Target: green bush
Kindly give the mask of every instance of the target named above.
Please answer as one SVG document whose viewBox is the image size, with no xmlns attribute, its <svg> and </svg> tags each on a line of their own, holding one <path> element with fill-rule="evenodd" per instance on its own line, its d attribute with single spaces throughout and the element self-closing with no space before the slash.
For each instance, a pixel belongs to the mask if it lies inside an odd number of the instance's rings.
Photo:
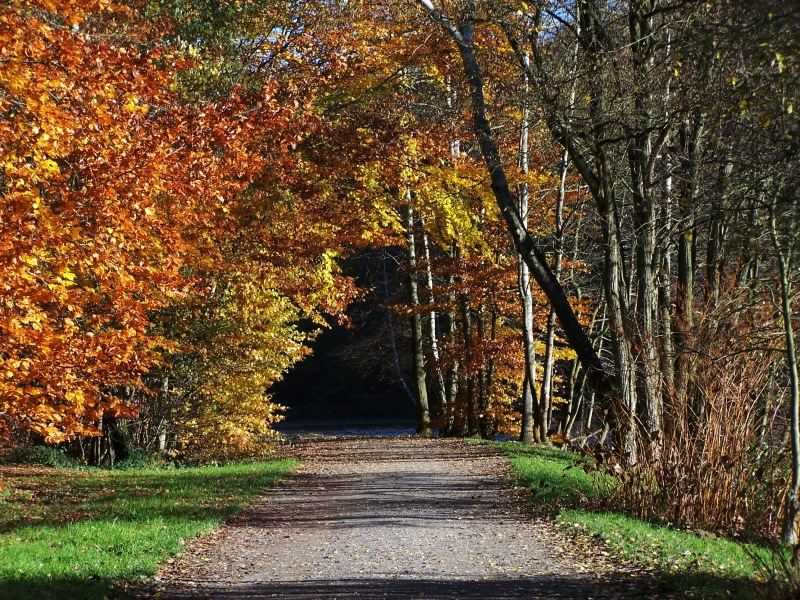
<svg viewBox="0 0 800 600">
<path fill-rule="evenodd" d="M 9 462 L 24 464 L 39 465 L 53 467 L 71 467 L 78 466 L 77 462 L 66 454 L 63 448 L 51 446 L 39 445 L 30 447 L 28 446 L 18 446 L 11 451 L 8 456 Z"/>
<path fill-rule="evenodd" d="M 169 462 L 162 455 L 157 452 L 153 452 L 138 448 L 132 448 L 127 458 L 115 464 L 115 469 L 138 469 L 155 468 L 171 466 Z"/>
</svg>

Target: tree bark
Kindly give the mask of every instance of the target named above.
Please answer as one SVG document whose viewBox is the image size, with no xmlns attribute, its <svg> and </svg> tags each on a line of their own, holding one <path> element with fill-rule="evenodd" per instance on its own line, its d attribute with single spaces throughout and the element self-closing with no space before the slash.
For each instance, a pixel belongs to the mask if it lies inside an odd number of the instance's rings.
<svg viewBox="0 0 800 600">
<path fill-rule="evenodd" d="M 599 76 L 589 81 L 588 95 L 589 134 L 579 143 L 565 114 L 544 91 L 539 94 L 545 106 L 544 117 L 551 134 L 569 153 L 572 162 L 592 194 L 599 213 L 604 245 L 603 277 L 612 347 L 616 371 L 613 381 L 616 402 L 609 405 L 622 441 L 623 450 L 630 465 L 637 460 L 637 399 L 636 376 L 632 345 L 634 335 L 628 313 L 628 297 L 630 285 L 621 239 L 611 164 L 604 140 L 608 126 L 608 117 L 605 112 L 603 84 Z M 599 74 L 606 56 L 605 50 L 606 36 L 599 16 L 602 11 L 595 0 L 578 0 L 578 39 L 592 71 Z M 541 56 L 537 52 L 534 56 L 535 71 L 525 65 L 519 43 L 508 26 L 503 24 L 506 36 L 523 70 L 529 71 L 529 77 L 543 90 Z"/>
<path fill-rule="evenodd" d="M 718 304 L 720 296 L 723 273 L 723 260 L 727 226 L 725 217 L 726 189 L 727 181 L 731 174 L 732 166 L 723 155 L 717 178 L 715 194 L 717 202 L 712 205 L 708 226 L 708 239 L 706 249 L 706 286 L 705 290 L 706 300 L 710 305 L 714 306 Z"/>
<path fill-rule="evenodd" d="M 422 320 L 419 310 L 419 297 L 417 275 L 416 243 L 414 231 L 414 211 L 410 204 L 407 210 L 407 241 L 409 261 L 409 272 L 408 277 L 410 301 L 412 308 L 412 343 L 413 363 L 417 394 L 418 423 L 416 432 L 427 437 L 431 434 L 431 427 L 425 368 Z M 410 203 L 411 197 L 410 190 L 407 195 Z"/>
<path fill-rule="evenodd" d="M 628 146 L 628 158 L 631 182 L 636 250 L 636 262 L 637 296 L 636 311 L 641 361 L 643 365 L 640 378 L 645 404 L 646 428 L 651 444 L 651 453 L 659 454 L 663 410 L 659 369 L 656 346 L 657 296 L 655 269 L 657 265 L 655 258 L 656 236 L 655 221 L 656 217 L 655 200 L 652 184 L 652 120 L 647 89 L 641 88 L 635 92 L 635 104 L 638 127 Z M 653 50 L 655 38 L 653 30 L 652 15 L 659 3 L 646 0 L 640 0 L 629 3 L 629 29 L 635 71 L 645 77 L 653 69 Z"/>
<path fill-rule="evenodd" d="M 449 371 L 449 379 L 447 391 L 448 407 L 449 410 L 445 417 L 445 426 L 448 434 L 453 432 L 456 403 L 458 394 L 459 372 L 459 364 L 458 360 L 454 360 Z M 457 278 L 454 273 L 450 275 L 449 285 L 450 289 L 449 296 L 448 326 L 449 342 L 454 345 L 457 332 L 456 307 L 458 303 L 457 299 L 456 286 Z M 453 268 L 456 266 L 459 259 L 459 253 L 457 245 L 454 240 L 451 244 L 450 256 L 454 263 Z"/>
<path fill-rule="evenodd" d="M 684 407 L 688 399 L 688 388 L 691 377 L 690 335 L 694 325 L 694 239 L 695 227 L 694 204 L 698 183 L 698 158 L 703 132 L 703 117 L 697 114 L 690 118 L 685 118 L 679 129 L 679 141 L 681 149 L 681 162 L 680 166 L 682 183 L 678 198 L 681 224 L 678 240 L 678 277 L 676 289 L 676 324 L 674 328 L 677 348 L 675 376 L 676 398 L 679 406 Z"/>
<path fill-rule="evenodd" d="M 553 387 L 555 328 L 555 313 L 551 306 L 548 316 L 545 339 L 545 350 L 543 362 L 543 375 L 540 400 L 541 409 L 549 423 L 551 419 Z M 559 186 L 555 208 L 556 250 L 554 265 L 554 276 L 560 277 L 563 259 L 563 215 L 566 186 L 566 178 L 569 162 L 569 155 L 565 150 L 561 159 L 559 178 Z"/>
<path fill-rule="evenodd" d="M 434 363 L 434 370 L 436 378 L 438 400 L 440 413 L 444 415 L 447 410 L 447 397 L 445 380 L 440 361 L 437 326 L 438 320 L 438 315 L 434 307 L 436 303 L 436 299 L 434 291 L 434 282 L 431 264 L 431 257 L 430 246 L 427 233 L 425 230 L 425 219 L 420 215 L 421 235 L 422 239 L 425 263 L 425 272 L 427 288 L 430 303 L 432 307 L 429 314 L 429 328 L 431 352 Z"/>
<path fill-rule="evenodd" d="M 478 433 L 477 413 L 475 405 L 475 377 L 470 374 L 474 368 L 474 364 L 472 348 L 473 344 L 473 336 L 471 310 L 468 297 L 466 292 L 462 292 L 460 298 L 462 317 L 466 367 L 464 374 L 466 382 L 467 435 L 472 436 Z"/>
<path fill-rule="evenodd" d="M 530 271 L 521 255 L 517 253 L 518 275 L 517 279 L 522 321 L 523 346 L 525 362 L 525 370 L 523 388 L 523 401 L 521 442 L 529 444 L 546 439 L 546 426 L 542 425 L 541 412 L 538 406 L 535 406 L 536 362 L 534 332 L 533 298 L 530 283 Z M 529 142 L 529 113 L 526 100 L 523 105 L 520 127 L 519 152 L 519 167 L 524 178 L 529 172 L 528 146 Z M 518 185 L 518 209 L 523 228 L 527 228 L 529 205 L 529 186 L 526 180 Z M 541 433 L 545 429 L 544 437 Z"/>
<path fill-rule="evenodd" d="M 797 352 L 792 319 L 791 298 L 790 259 L 789 252 L 785 254 L 779 237 L 774 206 L 770 206 L 769 217 L 770 235 L 778 264 L 781 290 L 781 308 L 786 349 L 787 370 L 790 383 L 790 430 L 792 463 L 791 468 L 791 486 L 788 493 L 784 537 L 784 544 L 795 546 L 800 542 L 800 377 L 798 373 Z"/>
</svg>

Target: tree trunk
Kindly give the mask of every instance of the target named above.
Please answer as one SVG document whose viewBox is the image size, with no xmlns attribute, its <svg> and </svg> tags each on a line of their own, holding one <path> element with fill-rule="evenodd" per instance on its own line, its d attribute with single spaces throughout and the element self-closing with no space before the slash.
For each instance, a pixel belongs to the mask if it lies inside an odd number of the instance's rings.
<svg viewBox="0 0 800 600">
<path fill-rule="evenodd" d="M 688 388 L 691 377 L 690 334 L 694 325 L 694 275 L 695 271 L 694 258 L 694 203 L 698 182 L 697 158 L 703 133 L 702 116 L 696 114 L 691 120 L 685 119 L 679 130 L 679 140 L 682 156 L 680 165 L 683 184 L 680 191 L 678 208 L 681 220 L 681 229 L 678 240 L 678 279 L 676 289 L 676 324 L 674 328 L 677 348 L 675 381 L 676 399 L 680 407 L 685 407 L 688 400 Z"/>
<path fill-rule="evenodd" d="M 449 371 L 449 384 L 447 390 L 448 413 L 445 416 L 445 420 L 444 425 L 446 429 L 446 433 L 451 434 L 453 431 L 455 412 L 458 393 L 459 371 L 459 361 L 454 359 Z M 449 286 L 450 289 L 449 296 L 448 327 L 449 339 L 450 344 L 455 344 L 455 340 L 457 332 L 456 307 L 458 303 L 457 301 L 456 284 L 457 278 L 454 273 L 450 275 Z M 453 268 L 457 265 L 459 258 L 458 248 L 454 240 L 451 244 L 451 250 L 450 255 L 454 263 Z"/>
<path fill-rule="evenodd" d="M 674 358 L 672 338 L 671 292 L 672 270 L 672 230 L 673 226 L 672 203 L 672 177 L 673 161 L 669 152 L 665 152 L 660 166 L 664 174 L 658 228 L 661 233 L 658 237 L 656 262 L 659 269 L 657 296 L 659 319 L 659 332 L 661 344 L 659 350 L 659 366 L 663 380 L 663 396 L 667 399 L 673 399 L 674 391 Z M 664 33 L 664 67 L 668 70 L 671 58 L 671 31 L 667 28 Z M 668 78 L 665 86 L 664 101 L 665 110 L 664 119 L 668 118 L 668 107 L 671 94 L 671 79 Z M 665 422 L 661 426 L 667 431 L 672 431 L 674 424 L 668 410 L 664 412 Z M 669 146 L 670 137 L 666 137 L 664 145 L 665 148 Z"/>
<path fill-rule="evenodd" d="M 798 374 L 797 353 L 792 320 L 791 300 L 790 257 L 784 253 L 779 237 L 774 206 L 770 206 L 769 221 L 770 234 L 778 264 L 781 290 L 781 308 L 786 348 L 787 369 L 790 382 L 790 429 L 792 462 L 791 473 L 791 486 L 788 493 L 784 537 L 784 544 L 795 546 L 800 542 L 800 378 Z"/>
<path fill-rule="evenodd" d="M 482 438 L 487 438 L 489 435 L 489 428 L 487 418 L 489 402 L 489 374 L 490 362 L 488 365 L 481 356 L 481 362 L 477 377 L 478 387 L 478 396 L 476 416 L 476 420 L 479 432 Z M 476 314 L 477 336 L 480 344 L 483 345 L 487 337 L 486 326 L 486 306 L 483 302 L 479 307 Z"/>
<path fill-rule="evenodd" d="M 549 424 L 552 404 L 554 360 L 555 322 L 555 313 L 551 306 L 547 321 L 545 341 L 545 350 L 543 362 L 543 376 L 540 400 L 541 409 Z M 560 169 L 559 186 L 555 210 L 556 246 L 556 251 L 554 267 L 554 276 L 560 277 L 563 258 L 563 213 L 566 188 L 566 178 L 569 162 L 569 154 L 565 151 L 562 155 Z"/>
<path fill-rule="evenodd" d="M 536 362 L 534 332 L 533 298 L 530 283 L 530 272 L 522 256 L 518 253 L 518 292 L 520 300 L 525 368 L 523 391 L 522 428 L 520 438 L 523 443 L 530 444 L 547 438 L 542 436 L 540 423 L 541 413 L 538 407 L 534 405 L 536 378 Z M 521 120 L 519 146 L 519 165 L 522 175 L 526 176 L 529 171 L 528 148 L 529 141 L 528 106 L 524 103 Z M 518 188 L 518 209 L 522 226 L 527 228 L 529 204 L 529 187 L 527 181 L 523 181 Z"/>
<path fill-rule="evenodd" d="M 580 380 L 578 381 L 579 362 L 574 360 L 571 369 L 567 392 L 568 400 L 568 408 L 566 417 L 560 426 L 560 431 L 565 434 L 567 438 L 571 437 L 573 427 L 577 417 L 583 400 L 585 384 L 585 372 L 580 371 Z M 594 332 L 596 330 L 597 320 L 601 307 L 603 307 L 603 293 L 602 289 L 592 314 L 590 322 L 590 330 Z M 602 351 L 603 339 L 600 335 L 598 347 Z M 579 298 L 581 297 L 579 289 Z"/>
<path fill-rule="evenodd" d="M 478 140 L 482 156 L 490 176 L 493 192 L 515 246 L 537 283 L 545 294 L 553 307 L 568 341 L 578 355 L 588 374 L 592 384 L 602 395 L 606 395 L 614 388 L 614 379 L 605 369 L 573 310 L 565 293 L 549 267 L 544 255 L 523 225 L 507 180 L 500 155 L 487 117 L 483 92 L 483 79 L 474 51 L 473 40 L 474 24 L 470 16 L 458 27 L 428 0 L 417 0 L 429 13 L 431 17 L 447 31 L 458 46 L 464 70 L 470 84 L 473 121 L 473 130 Z"/>
<path fill-rule="evenodd" d="M 672 228 L 672 179 L 670 174 L 672 167 L 671 159 L 666 158 L 664 168 L 668 174 L 664 180 L 660 230 L 668 233 L 661 241 L 658 260 L 660 267 L 660 275 L 658 281 L 658 304 L 661 341 L 662 346 L 660 352 L 660 367 L 664 381 L 664 386 L 667 396 L 671 397 L 674 393 L 674 355 L 672 339 L 671 310 L 672 297 L 671 290 L 671 282 L 672 266 L 671 253 L 672 249 L 670 240 Z"/>
<path fill-rule="evenodd" d="M 495 361 L 491 353 L 488 360 L 486 372 L 486 409 L 489 408 L 489 404 L 491 400 L 491 395 L 494 384 L 495 368 Z M 497 339 L 498 312 L 494 301 L 491 306 L 490 315 L 490 330 L 489 337 L 490 341 L 494 343 Z M 497 421 L 489 419 L 488 410 L 487 412 L 484 418 L 487 424 L 487 435 L 492 438 L 497 434 Z"/>
<path fill-rule="evenodd" d="M 162 418 L 157 429 L 157 447 L 160 452 L 165 452 L 167 447 L 167 430 L 166 419 Z M 162 390 L 161 390 L 163 401 L 166 405 L 169 392 L 169 379 L 170 381 L 169 373 L 165 373 L 162 385 Z"/>
<path fill-rule="evenodd" d="M 708 240 L 706 250 L 706 287 L 705 292 L 707 302 L 714 307 L 719 301 L 723 272 L 723 260 L 726 232 L 727 226 L 725 216 L 726 190 L 727 181 L 732 171 L 732 166 L 723 156 L 722 163 L 719 168 L 716 185 L 715 195 L 717 202 L 712 205 L 708 226 Z"/>
<path fill-rule="evenodd" d="M 572 427 L 582 403 L 583 389 L 583 372 L 576 368 L 578 364 L 575 360 L 573 366 L 574 370 L 570 372 L 570 377 L 566 413 L 562 421 L 560 421 L 558 431 L 568 439 L 572 438 Z"/>
<path fill-rule="evenodd" d="M 457 295 L 455 290 L 456 278 L 454 271 L 460 258 L 456 240 L 451 240 L 450 256 L 454 264 L 449 280 L 449 286 L 450 290 L 449 297 L 448 327 L 450 344 L 454 344 L 457 331 L 456 313 Z M 444 419 L 444 426 L 447 433 L 452 433 L 458 392 L 459 370 L 459 362 L 454 359 L 449 371 L 449 379 L 446 394 L 448 409 Z M 450 157 L 457 158 L 460 154 L 460 142 L 453 127 L 451 132 L 450 145 Z M 452 111 L 455 101 L 455 90 L 451 84 L 449 74 L 446 78 L 447 94 L 447 110 Z"/>
<path fill-rule="evenodd" d="M 417 395 L 418 420 L 417 433 L 428 437 L 431 433 L 431 428 L 425 369 L 423 339 L 422 319 L 419 310 L 419 299 L 417 273 L 416 245 L 414 231 L 414 211 L 410 204 L 407 211 L 407 241 L 409 260 L 409 273 L 408 277 L 410 301 L 413 310 L 412 319 L 412 348 L 414 373 Z M 410 203 L 410 190 L 407 195 Z"/>
<path fill-rule="evenodd" d="M 637 297 L 636 310 L 638 339 L 641 350 L 640 357 L 643 367 L 640 378 L 645 404 L 646 427 L 652 450 L 656 458 L 659 453 L 663 411 L 658 357 L 656 347 L 657 295 L 655 270 L 657 266 L 655 255 L 656 250 L 655 205 L 652 183 L 652 127 L 647 90 L 641 89 L 635 93 L 636 116 L 639 129 L 628 144 L 628 155 L 633 205 L 633 219 L 635 228 Z M 640 0 L 629 4 L 629 28 L 634 60 L 634 69 L 644 77 L 652 70 L 654 40 L 652 17 L 656 2 Z"/>
<path fill-rule="evenodd" d="M 441 366 L 437 331 L 438 315 L 434 307 L 436 303 L 436 298 L 434 292 L 434 283 L 431 265 L 431 257 L 430 246 L 427 234 L 425 230 L 425 220 L 420 216 L 421 234 L 424 252 L 426 281 L 429 300 L 432 307 L 429 314 L 429 328 L 431 352 L 434 363 L 434 368 L 436 379 L 438 400 L 439 404 L 439 414 L 444 415 L 447 411 L 447 397 L 445 379 Z"/>
<path fill-rule="evenodd" d="M 478 433 L 477 413 L 475 405 L 475 378 L 471 373 L 474 368 L 474 360 L 472 351 L 473 341 L 471 310 L 466 292 L 462 292 L 460 301 L 461 306 L 465 354 L 465 370 L 464 375 L 466 382 L 467 436 L 472 436 Z"/>
</svg>

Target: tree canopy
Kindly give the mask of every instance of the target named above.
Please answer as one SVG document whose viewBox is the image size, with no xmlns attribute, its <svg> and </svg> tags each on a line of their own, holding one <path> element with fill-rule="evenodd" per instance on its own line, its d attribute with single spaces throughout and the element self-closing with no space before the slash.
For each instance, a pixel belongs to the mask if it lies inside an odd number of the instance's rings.
<svg viewBox="0 0 800 600">
<path fill-rule="evenodd" d="M 422 434 L 520 436 L 524 441 L 581 445 L 616 474 L 624 470 L 628 509 L 687 525 L 776 535 L 783 520 L 786 539 L 796 543 L 800 505 L 800 397 L 797 368 L 798 110 L 800 22 L 792 2 L 536 0 L 349 2 L 306 1 L 18 0 L 0 6 L 0 403 L 2 444 L 56 443 L 101 464 L 131 445 L 197 462 L 268 454 L 282 410 L 269 388 L 309 352 L 320 327 L 360 327 L 355 301 L 388 315 L 358 349 L 356 359 L 417 402 Z"/>
</svg>

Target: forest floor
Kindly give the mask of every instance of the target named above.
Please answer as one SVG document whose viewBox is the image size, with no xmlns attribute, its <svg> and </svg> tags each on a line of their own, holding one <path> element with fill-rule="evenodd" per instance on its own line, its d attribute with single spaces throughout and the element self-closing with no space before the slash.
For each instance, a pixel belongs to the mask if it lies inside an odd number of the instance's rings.
<svg viewBox="0 0 800 600">
<path fill-rule="evenodd" d="M 216 531 L 187 545 L 186 552 L 162 567 L 154 581 L 140 593 L 141 597 L 246 599 L 272 597 L 290 599 L 335 598 L 454 599 L 610 598 L 659 597 L 660 583 L 649 573 L 610 559 L 599 547 L 575 545 L 550 518 L 531 511 L 523 493 L 508 484 L 510 465 L 497 449 L 453 440 L 431 440 L 408 437 L 380 438 L 301 438 L 294 451 L 303 464 L 295 474 L 281 481 L 237 518 Z"/>
</svg>

